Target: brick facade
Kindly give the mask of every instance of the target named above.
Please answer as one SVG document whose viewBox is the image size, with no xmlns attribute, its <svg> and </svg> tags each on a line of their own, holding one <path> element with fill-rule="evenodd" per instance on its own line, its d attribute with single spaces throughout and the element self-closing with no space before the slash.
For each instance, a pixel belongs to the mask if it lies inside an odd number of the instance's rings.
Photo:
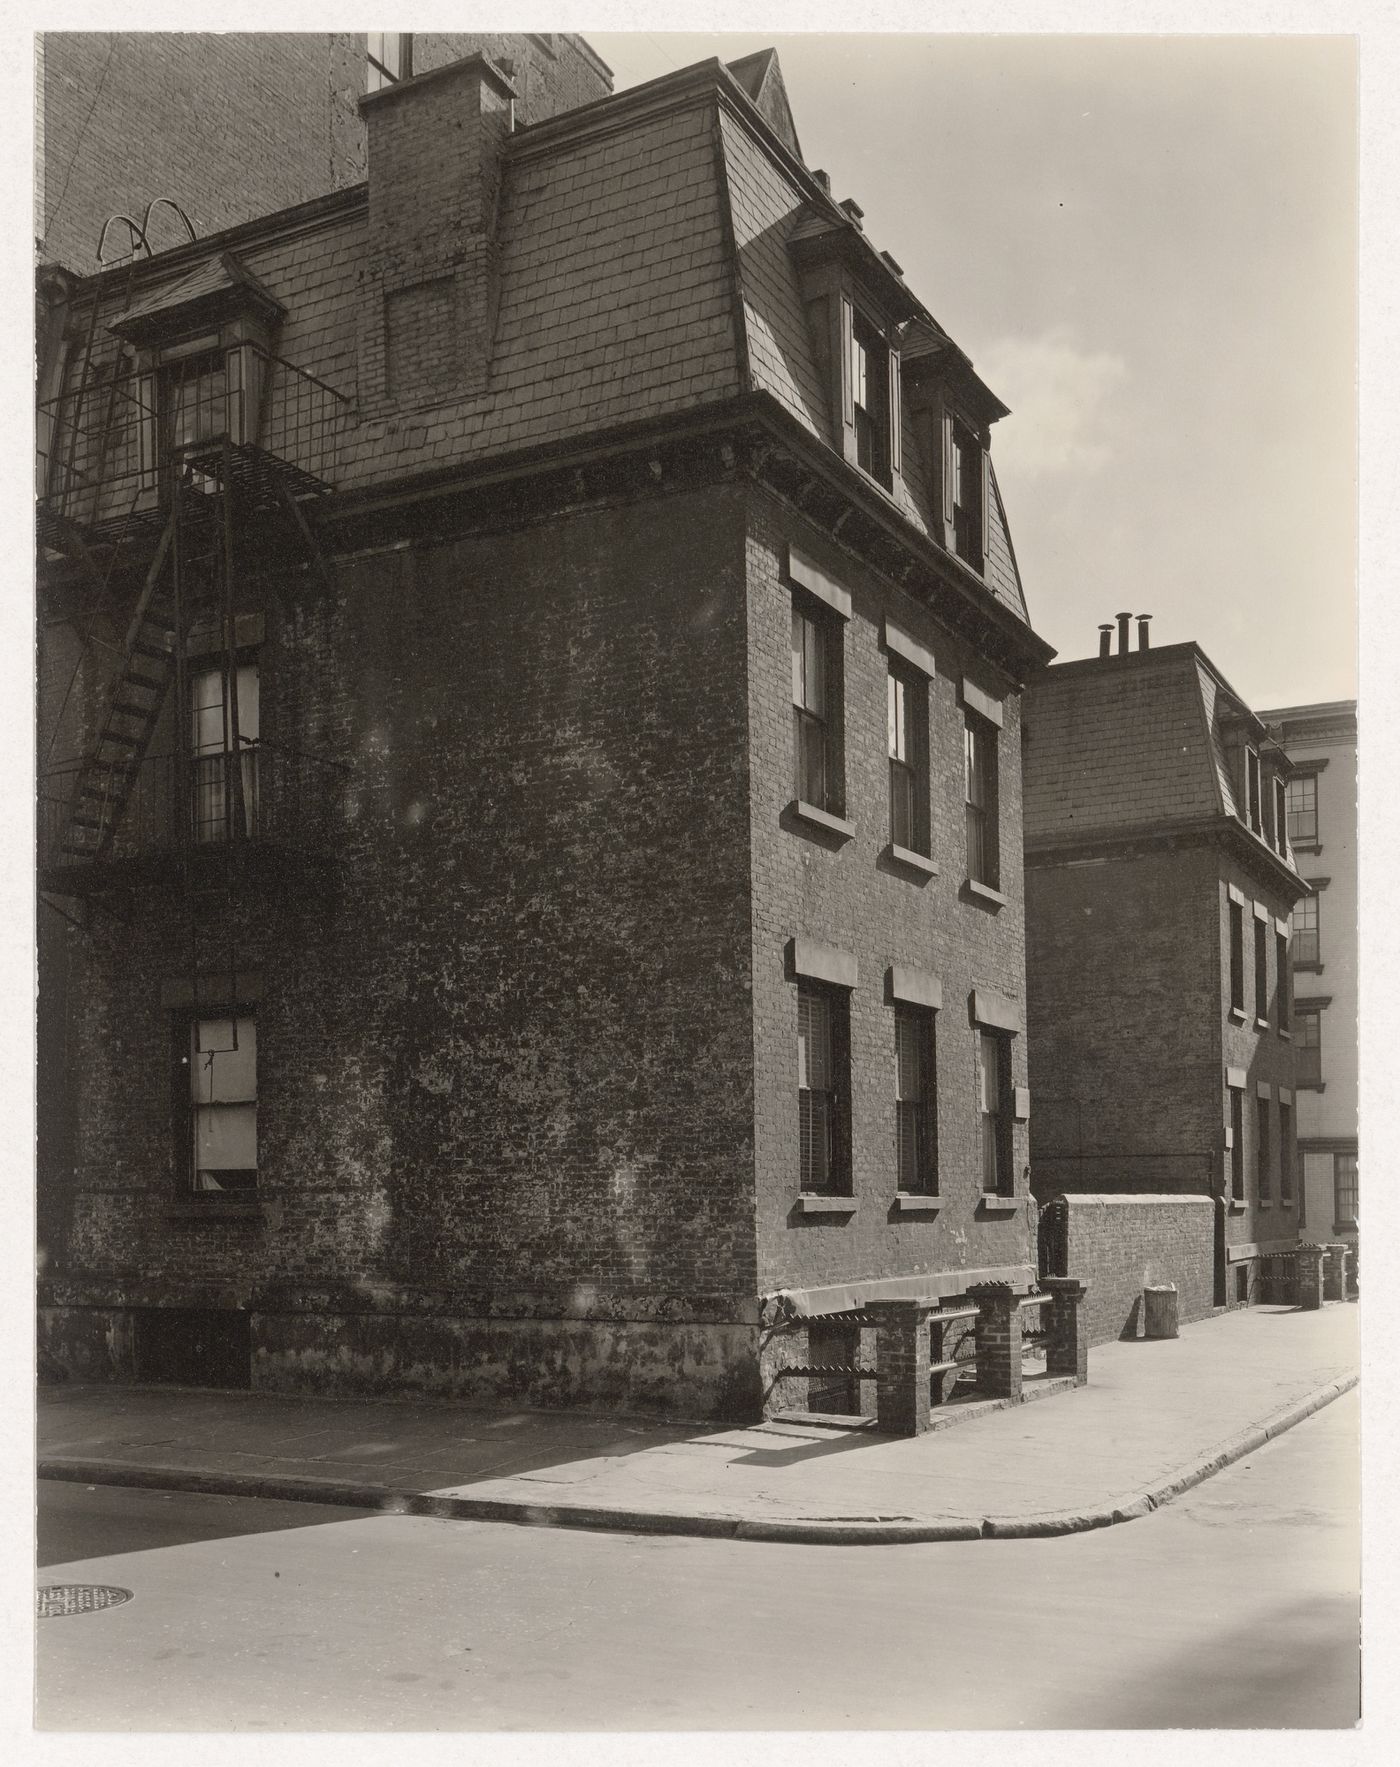
<svg viewBox="0 0 1400 1767">
<path fill-rule="evenodd" d="M 1216 1241 L 1221 1217 L 1215 1198 L 1187 1195 L 1068 1194 L 1064 1199 L 1067 1230 L 1065 1239 L 1068 1267 L 1088 1286 L 1083 1305 L 1088 1345 L 1143 1336 L 1143 1289 L 1172 1283 L 1177 1289 L 1177 1315 L 1181 1324 L 1211 1316 L 1215 1306 Z"/>
</svg>

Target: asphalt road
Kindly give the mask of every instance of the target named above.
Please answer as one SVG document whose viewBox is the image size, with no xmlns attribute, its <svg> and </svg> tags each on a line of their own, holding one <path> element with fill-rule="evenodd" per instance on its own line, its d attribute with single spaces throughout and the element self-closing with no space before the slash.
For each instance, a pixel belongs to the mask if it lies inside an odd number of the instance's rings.
<svg viewBox="0 0 1400 1767">
<path fill-rule="evenodd" d="M 1358 1707 L 1358 1398 L 1352 1393 L 1154 1516 L 1085 1536 L 896 1547 L 821 1547 L 603 1534 L 381 1515 L 301 1505 L 52 1484 L 40 1487 L 41 1582 L 109 1582 L 134 1590 L 130 1603 L 105 1611 L 38 1623 L 39 1724 L 48 1730 L 543 1730 L 1350 1727 Z"/>
</svg>

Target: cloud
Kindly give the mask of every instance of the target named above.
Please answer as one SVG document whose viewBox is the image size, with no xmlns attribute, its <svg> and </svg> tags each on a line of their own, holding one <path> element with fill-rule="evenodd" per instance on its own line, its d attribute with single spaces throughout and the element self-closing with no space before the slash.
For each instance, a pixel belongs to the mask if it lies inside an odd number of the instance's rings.
<svg viewBox="0 0 1400 1767">
<path fill-rule="evenodd" d="M 995 431 L 994 453 L 1022 480 L 1071 474 L 1079 476 L 1098 471 L 1113 457 L 1118 395 L 1129 374 L 1124 358 L 1105 351 L 1086 351 L 1076 344 L 1070 327 L 1061 323 L 1034 337 L 1008 336 L 979 353 L 978 370 L 1013 412 Z"/>
</svg>

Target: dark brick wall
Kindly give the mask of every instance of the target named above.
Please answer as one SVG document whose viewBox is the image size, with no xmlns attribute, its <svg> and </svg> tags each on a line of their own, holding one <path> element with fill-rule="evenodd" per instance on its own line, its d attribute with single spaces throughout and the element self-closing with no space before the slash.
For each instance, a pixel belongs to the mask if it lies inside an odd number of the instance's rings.
<svg viewBox="0 0 1400 1767">
<path fill-rule="evenodd" d="M 990 691 L 996 684 L 961 644 L 895 588 L 761 495 L 754 494 L 749 537 L 749 782 L 753 829 L 755 1142 L 760 1290 L 817 1286 L 853 1278 L 1015 1265 L 1027 1261 L 1027 1214 L 990 1215 L 980 1208 L 980 1134 L 969 996 L 975 985 L 1024 1001 L 1018 698 L 1008 691 L 1000 750 L 1002 872 L 1008 903 L 999 909 L 973 903 L 964 894 L 963 714 L 957 694 L 965 670 Z M 859 1207 L 851 1217 L 798 1215 L 797 988 L 784 971 L 785 945 L 795 935 L 849 950 L 859 959 L 859 984 L 851 996 L 853 1184 Z M 788 542 L 799 544 L 851 593 L 854 612 L 843 633 L 845 802 L 856 836 L 839 849 L 786 823 L 782 812 L 794 795 L 790 644 L 791 590 L 782 575 Z M 885 998 L 885 971 L 892 963 L 916 966 L 941 976 L 944 1002 L 935 1027 L 941 1208 L 937 1216 L 899 1216 L 894 1209 L 893 1013 Z M 921 883 L 880 855 L 888 842 L 887 657 L 881 642 L 881 619 L 886 612 L 933 652 L 938 666 L 929 701 L 932 853 L 941 873 Z M 1025 1125 L 1015 1126 L 1012 1163 L 1019 1191 L 1027 1154 Z M 1012 1037 L 1013 1081 L 1026 1081 L 1025 1037 Z"/>
<path fill-rule="evenodd" d="M 1088 1194 L 1068 1197 L 1068 1272 L 1089 1286 L 1084 1302 L 1090 1345 L 1142 1335 L 1142 1291 L 1145 1286 L 1174 1283 L 1178 1290 L 1178 1318 L 1182 1323 L 1207 1317 L 1213 1312 L 1215 1203 L 1207 1198 L 1180 1196 L 1110 1196 Z"/>
<path fill-rule="evenodd" d="M 262 970 L 259 1042 L 260 1218 L 224 1222 L 172 1216 L 171 1030 L 160 987 L 187 974 L 188 911 L 177 890 L 147 893 L 130 925 L 95 923 L 75 1032 L 80 1128 L 73 1228 L 54 1256 L 55 1299 L 250 1306 L 268 1317 L 258 1358 L 259 1384 L 512 1391 L 707 1410 L 752 1410 L 753 1229 L 742 494 L 720 491 L 603 511 L 421 552 L 392 552 L 340 565 L 336 594 L 279 619 L 271 597 L 262 663 L 262 739 L 346 756 L 353 764 L 333 885 L 239 892 L 231 938 L 216 908 L 200 918 L 198 968 Z M 551 1363 L 519 1321 L 572 1321 Z M 576 1356 L 566 1344 L 594 1327 L 614 1345 Z M 476 1348 L 432 1357 L 478 1321 Z M 368 1322 L 342 1331 L 347 1309 Z"/>
<path fill-rule="evenodd" d="M 356 102 L 365 89 L 364 37 L 355 33 L 48 33 L 44 34 L 39 65 L 43 182 L 36 224 L 40 257 L 83 272 L 95 268 L 98 237 L 106 217 L 121 211 L 139 221 L 152 198 L 167 195 L 181 203 L 200 237 L 363 179 L 366 141 Z M 479 49 L 515 60 L 518 120 L 524 125 L 607 94 L 612 81 L 586 46 L 565 33 L 552 36 L 553 53 L 523 34 L 429 33 L 415 43 L 415 66 L 424 72 Z M 153 242 L 157 251 L 184 236 L 168 212 L 158 217 Z M 107 255 L 126 240 L 126 229 L 115 228 Z"/>
<path fill-rule="evenodd" d="M 1213 849 L 1202 846 L 1099 862 L 1029 865 L 1026 876 L 1029 1055 L 1033 1100 L 1030 1134 L 1032 1185 L 1042 1199 L 1063 1190 L 1208 1190 L 1220 1172 L 1220 961 L 1215 906 L 1219 862 Z"/>
</svg>

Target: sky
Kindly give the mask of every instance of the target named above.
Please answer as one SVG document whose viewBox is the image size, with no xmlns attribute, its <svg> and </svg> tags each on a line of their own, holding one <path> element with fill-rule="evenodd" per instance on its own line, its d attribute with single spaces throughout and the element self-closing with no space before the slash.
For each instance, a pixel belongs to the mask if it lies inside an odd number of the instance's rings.
<svg viewBox="0 0 1400 1767">
<path fill-rule="evenodd" d="M 1356 695 L 1356 46 L 1349 37 L 1106 37 L 612 33 L 585 32 L 623 88 L 715 55 L 727 61 L 769 44 L 777 48 L 806 163 L 830 172 L 834 196 L 858 200 L 869 237 L 901 262 L 908 282 L 1012 411 L 993 431 L 992 452 L 1033 622 L 1065 660 L 1095 652 L 1098 625 L 1121 611 L 1152 614 L 1154 643 L 1195 640 L 1256 709 Z"/>
</svg>

